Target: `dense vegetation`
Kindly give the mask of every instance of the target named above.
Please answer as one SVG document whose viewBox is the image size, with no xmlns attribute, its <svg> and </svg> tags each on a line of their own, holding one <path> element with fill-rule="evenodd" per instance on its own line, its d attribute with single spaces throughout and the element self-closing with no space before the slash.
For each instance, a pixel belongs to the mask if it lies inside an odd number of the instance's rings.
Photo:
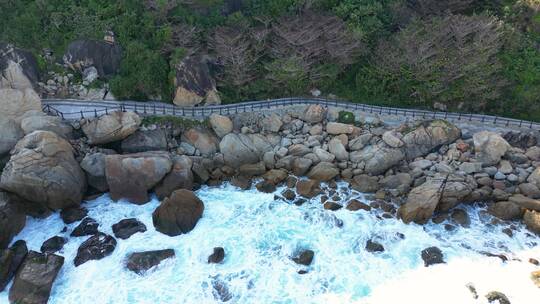
<svg viewBox="0 0 540 304">
<path fill-rule="evenodd" d="M 158 96 L 170 100 L 173 90 L 174 65 L 189 55 L 209 55 L 223 102 L 308 94 L 313 88 L 358 102 L 423 107 L 436 107 L 452 110 L 483 112 L 540 120 L 540 0 L 217 0 L 0 0 L 0 40 L 11 42 L 40 56 L 44 48 L 52 49 L 55 54 L 62 54 L 69 42 L 79 38 L 101 39 L 106 30 L 113 30 L 124 51 L 121 72 L 109 82 L 116 97 L 141 99 Z"/>
</svg>

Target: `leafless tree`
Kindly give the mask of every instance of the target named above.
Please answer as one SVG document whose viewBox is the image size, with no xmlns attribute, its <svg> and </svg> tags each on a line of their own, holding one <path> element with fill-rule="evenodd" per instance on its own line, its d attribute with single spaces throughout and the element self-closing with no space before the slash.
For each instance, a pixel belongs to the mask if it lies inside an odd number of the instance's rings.
<svg viewBox="0 0 540 304">
<path fill-rule="evenodd" d="M 167 56 L 171 54 L 173 50 L 181 48 L 186 51 L 186 56 L 192 55 L 198 51 L 201 47 L 199 36 L 201 32 L 201 30 L 194 26 L 185 24 L 176 24 L 171 27 L 171 35 L 170 40 L 165 43 L 162 49 L 162 53 Z"/>
</svg>

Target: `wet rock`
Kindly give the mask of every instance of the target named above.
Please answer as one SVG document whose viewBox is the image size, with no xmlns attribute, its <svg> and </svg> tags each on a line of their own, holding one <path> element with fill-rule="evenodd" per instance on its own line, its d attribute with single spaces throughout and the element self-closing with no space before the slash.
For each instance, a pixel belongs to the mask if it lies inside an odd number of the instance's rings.
<svg viewBox="0 0 540 304">
<path fill-rule="evenodd" d="M 505 220 L 516 220 L 522 218 L 523 213 L 520 207 L 513 202 L 505 201 L 501 201 L 493 204 L 488 207 L 488 212 L 492 215 L 498 218 Z"/>
<path fill-rule="evenodd" d="M 441 250 L 437 247 L 429 247 L 421 251 L 421 256 L 425 266 L 426 267 L 436 264 L 445 263 L 444 259 L 443 258 L 443 254 Z"/>
<path fill-rule="evenodd" d="M 167 151 L 167 140 L 166 135 L 164 130 L 160 129 L 144 131 L 137 131 L 129 136 L 123 140 L 121 144 L 121 148 L 123 153 L 135 153 L 151 151 Z"/>
<path fill-rule="evenodd" d="M 324 203 L 324 209 L 334 211 L 336 211 L 342 208 L 343 207 L 342 205 L 335 202 L 329 201 L 328 201 Z"/>
<path fill-rule="evenodd" d="M 141 222 L 134 218 L 130 218 L 128 219 L 124 219 L 115 224 L 112 225 L 112 229 L 114 234 L 116 238 L 124 239 L 128 239 L 130 237 L 134 234 L 138 232 L 144 233 L 147 229 L 145 225 Z"/>
<path fill-rule="evenodd" d="M 104 258 L 110 255 L 114 250 L 116 246 L 116 240 L 112 236 L 99 232 L 95 235 L 94 235 L 82 243 L 78 249 L 77 254 L 74 260 L 74 265 L 77 267 L 91 260 L 99 260 Z"/>
<path fill-rule="evenodd" d="M 273 193 L 275 190 L 276 192 L 276 186 L 272 183 L 268 181 L 264 180 L 256 184 L 256 187 L 258 191 L 265 193 Z"/>
<path fill-rule="evenodd" d="M 252 184 L 252 182 L 251 178 L 249 178 L 242 176 L 236 176 L 231 179 L 231 184 L 243 190 L 247 190 L 251 188 Z"/>
<path fill-rule="evenodd" d="M 16 203 L 8 193 L 0 191 L 0 249 L 6 248 L 12 240 L 14 236 L 18 234 L 24 227 L 26 223 L 26 215 L 20 212 L 17 207 Z"/>
<path fill-rule="evenodd" d="M 86 119 L 81 121 L 81 126 L 83 131 L 88 138 L 90 144 L 96 145 L 109 143 L 122 140 L 135 132 L 139 127 L 142 120 L 136 113 L 128 111 L 129 112 L 116 111 L 109 114 L 101 116 L 92 120 L 88 120 Z"/>
<path fill-rule="evenodd" d="M 224 260 L 225 254 L 225 252 L 223 248 L 221 247 L 216 247 L 213 249 L 213 253 L 208 257 L 208 263 L 220 263 Z"/>
<path fill-rule="evenodd" d="M 533 271 L 531 274 L 531 278 L 533 282 L 536 286 L 540 288 L 540 270 L 536 270 L 538 271 Z"/>
<path fill-rule="evenodd" d="M 320 185 L 318 181 L 310 179 L 306 180 L 302 180 L 298 181 L 296 185 L 296 189 L 299 195 L 300 195 L 307 198 L 311 198 L 321 193 Z"/>
<path fill-rule="evenodd" d="M 540 235 L 540 212 L 538 212 L 530 210 L 526 210 L 523 216 L 523 221 L 527 228 L 532 232 L 538 234 L 536 235 Z"/>
<path fill-rule="evenodd" d="M 178 156 L 172 156 L 172 168 L 171 170 L 154 189 L 157 196 L 161 200 L 169 196 L 176 190 L 180 189 L 193 190 L 194 178 L 192 170 L 193 162 L 189 157 L 182 155 Z"/>
<path fill-rule="evenodd" d="M 302 265 L 308 266 L 312 263 L 314 256 L 314 251 L 310 250 L 302 250 L 294 257 L 291 259 L 296 263 Z"/>
<path fill-rule="evenodd" d="M 372 210 L 370 206 L 355 199 L 352 200 L 348 202 L 346 209 L 352 211 L 363 210 L 368 211 Z"/>
<path fill-rule="evenodd" d="M 287 180 L 288 175 L 287 171 L 278 169 L 273 169 L 266 172 L 263 176 L 263 178 L 267 181 L 275 185 L 277 185 L 284 181 L 286 178 Z"/>
<path fill-rule="evenodd" d="M 365 247 L 366 251 L 373 253 L 376 252 L 384 252 L 385 250 L 383 246 L 379 243 L 375 242 L 370 239 L 371 240 L 368 240 Z"/>
<path fill-rule="evenodd" d="M 126 264 L 126 267 L 130 270 L 140 275 L 142 275 L 151 268 L 156 266 L 160 264 L 163 260 L 175 257 L 175 251 L 172 249 L 161 250 L 140 252 L 133 253 L 128 256 Z"/>
<path fill-rule="evenodd" d="M 289 189 L 285 189 L 281 194 L 284 198 L 290 201 L 294 200 L 296 197 L 296 193 L 293 191 Z"/>
<path fill-rule="evenodd" d="M 41 253 L 54 253 L 61 250 L 66 243 L 67 243 L 67 239 L 59 236 L 55 236 L 51 238 L 50 238 L 43 243 L 40 249 Z"/>
<path fill-rule="evenodd" d="M 26 256 L 15 277 L 11 288 L 9 292 L 9 299 L 10 303 L 47 303 L 51 292 L 52 286 L 64 262 L 64 257 L 53 254 L 47 254 L 30 251 Z"/>
<path fill-rule="evenodd" d="M 503 293 L 496 291 L 491 291 L 485 296 L 489 303 L 495 303 L 496 301 L 500 304 L 511 304 L 511 303 L 507 297 Z"/>
<path fill-rule="evenodd" d="M 98 229 L 99 225 L 93 218 L 87 217 L 85 218 L 84 218 L 82 222 L 72 231 L 71 236 L 79 237 L 89 235 L 94 235 L 98 233 Z"/>
<path fill-rule="evenodd" d="M 135 204 L 143 204 L 149 201 L 148 191 L 159 183 L 172 168 L 172 162 L 168 153 L 156 151 L 157 152 L 146 152 L 134 154 L 120 155 L 109 155 L 105 157 L 106 165 L 106 176 L 110 191 L 111 199 L 118 200 L 122 198 L 126 199 Z"/>
<path fill-rule="evenodd" d="M 46 205 L 50 209 L 55 210 L 77 205 L 81 202 L 83 194 L 86 190 L 86 178 L 74 156 L 74 151 L 69 142 L 54 133 L 46 131 L 36 131 L 25 136 L 12 150 L 10 159 L 2 173 L 0 181 L 0 188 L 16 194 L 22 198 L 34 203 Z"/>
<path fill-rule="evenodd" d="M 222 302 L 227 302 L 231 300 L 232 299 L 232 295 L 229 290 L 225 282 L 217 279 L 212 281 L 213 293 L 215 299 Z"/>
<path fill-rule="evenodd" d="M 165 199 L 155 210 L 152 217 L 156 230 L 170 236 L 174 236 L 191 231 L 196 225 L 198 221 L 202 216 L 204 209 L 204 204 L 192 191 L 181 189 L 174 192 L 170 197 Z"/>
<path fill-rule="evenodd" d="M 451 218 L 457 223 L 463 227 L 469 227 L 471 223 L 471 221 L 469 216 L 465 210 L 461 209 L 454 209 L 451 215 Z"/>
<path fill-rule="evenodd" d="M 478 299 L 478 296 L 477 291 L 473 284 L 471 283 L 467 283 L 469 284 L 466 284 L 467 289 L 471 292 L 473 299 Z"/>
<path fill-rule="evenodd" d="M 88 213 L 87 209 L 81 206 L 73 206 L 75 207 L 71 207 L 61 210 L 60 215 L 65 224 L 70 224 L 81 220 L 86 217 Z"/>
<path fill-rule="evenodd" d="M 9 282 L 14 276 L 16 272 L 22 263 L 28 252 L 26 244 L 23 240 L 19 240 L 14 243 L 9 249 L 4 249 L 0 250 L 0 292 L 2 292 L 5 288 Z"/>
</svg>

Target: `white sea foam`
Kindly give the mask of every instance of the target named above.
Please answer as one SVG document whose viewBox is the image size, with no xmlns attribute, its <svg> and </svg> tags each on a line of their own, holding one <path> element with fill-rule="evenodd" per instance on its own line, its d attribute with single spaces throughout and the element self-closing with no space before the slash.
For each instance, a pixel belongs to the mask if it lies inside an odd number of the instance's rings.
<svg viewBox="0 0 540 304">
<path fill-rule="evenodd" d="M 150 216 L 159 203 L 156 199 L 141 207 L 124 201 L 114 203 L 106 195 L 86 204 L 90 216 L 99 222 L 101 231 L 112 235 L 111 225 L 122 219 L 136 217 L 149 228 L 146 233 L 137 233 L 127 240 L 120 240 L 112 255 L 101 260 L 88 262 L 76 268 L 73 263 L 77 248 L 86 238 L 71 238 L 59 254 L 66 256 L 66 261 L 55 283 L 49 303 L 219 303 L 212 282 L 219 281 L 227 287 L 232 297 L 230 303 L 487 303 L 484 295 L 493 289 L 505 293 L 513 304 L 540 303 L 540 289 L 535 286 L 529 276 L 537 267 L 527 262 L 529 257 L 540 258 L 540 238 L 532 236 L 521 225 L 517 225 L 512 238 L 500 231 L 507 226 L 485 224 L 490 219 L 480 221 L 480 217 L 490 217 L 475 207 L 467 207 L 472 222 L 470 228 L 458 228 L 450 232 L 445 230 L 443 225 L 406 225 L 395 219 L 381 219 L 378 212 L 353 212 L 343 209 L 336 212 L 323 210 L 317 198 L 299 207 L 274 200 L 274 194 L 264 194 L 255 190 L 244 191 L 228 185 L 218 188 L 203 188 L 197 192 L 205 204 L 204 214 L 194 230 L 187 234 L 175 237 L 169 237 L 155 231 Z M 68 235 L 77 224 L 69 225 L 66 233 L 60 233 L 65 225 L 56 213 L 45 220 L 30 219 L 24 229 L 16 238 L 26 240 L 30 249 L 38 250 L 45 240 L 55 235 Z M 123 265 L 125 258 L 130 252 L 163 249 L 174 248 L 177 258 L 169 260 L 143 276 L 127 271 Z M 425 268 L 419 252 L 428 246 L 438 246 L 443 252 L 448 263 Z M 310 248 L 316 253 L 311 267 L 301 267 L 289 258 L 302 248 Z M 207 264 L 206 259 L 218 245 L 225 248 L 226 256 L 223 264 Z M 377 254 L 367 252 L 364 248 L 368 239 L 373 239 L 385 246 L 385 252 Z M 522 260 L 504 263 L 498 258 L 485 257 L 480 251 L 495 253 L 510 253 L 510 257 Z M 476 301 L 466 286 L 470 282 L 476 287 L 479 297 Z M 0 294 L 0 303 L 7 303 L 7 291 Z M 350 193 L 351 197 L 365 198 L 360 194 Z M 300 269 L 308 270 L 307 274 L 297 274 Z"/>
</svg>

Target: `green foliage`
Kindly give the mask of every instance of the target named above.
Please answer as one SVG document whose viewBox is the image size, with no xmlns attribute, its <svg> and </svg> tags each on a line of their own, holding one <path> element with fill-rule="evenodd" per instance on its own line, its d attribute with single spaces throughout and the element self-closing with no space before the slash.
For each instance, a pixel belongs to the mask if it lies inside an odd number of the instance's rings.
<svg viewBox="0 0 540 304">
<path fill-rule="evenodd" d="M 340 111 L 338 117 L 338 122 L 346 124 L 354 124 L 355 120 L 355 116 L 352 112 L 344 111 Z"/>
</svg>

